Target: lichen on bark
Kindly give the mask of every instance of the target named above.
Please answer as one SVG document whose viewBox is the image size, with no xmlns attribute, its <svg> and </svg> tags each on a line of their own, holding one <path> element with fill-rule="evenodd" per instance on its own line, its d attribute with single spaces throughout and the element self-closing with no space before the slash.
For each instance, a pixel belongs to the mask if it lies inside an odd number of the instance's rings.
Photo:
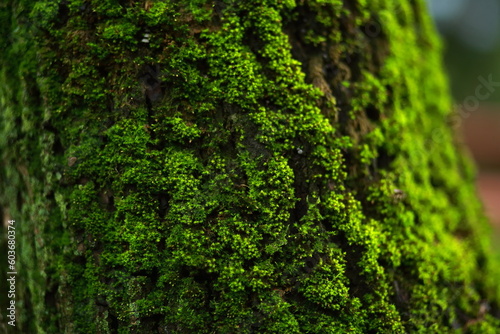
<svg viewBox="0 0 500 334">
<path fill-rule="evenodd" d="M 334 0 L 214 1 L 10 0 L 1 10 L 6 51 L 1 57 L 1 106 L 2 186 L 1 205 L 21 221 L 21 287 L 20 328 L 36 332 L 101 333 L 290 333 L 449 332 L 455 329 L 473 333 L 493 333 L 499 325 L 499 291 L 484 218 L 472 184 L 474 169 L 457 146 L 447 120 L 451 110 L 446 80 L 441 69 L 440 46 L 422 1 L 339 1 Z"/>
</svg>

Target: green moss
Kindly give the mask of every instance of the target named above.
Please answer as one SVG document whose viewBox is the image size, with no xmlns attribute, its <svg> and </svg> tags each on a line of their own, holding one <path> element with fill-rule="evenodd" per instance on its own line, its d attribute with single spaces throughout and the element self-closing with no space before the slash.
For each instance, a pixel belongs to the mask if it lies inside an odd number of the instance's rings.
<svg viewBox="0 0 500 334">
<path fill-rule="evenodd" d="M 488 248 L 486 226 L 478 201 L 471 199 L 473 170 L 453 144 L 452 132 L 445 126 L 450 103 L 440 62 L 439 45 L 421 2 L 396 4 L 388 1 L 344 3 L 340 1 L 267 1 L 211 3 L 204 1 L 157 2 L 75 1 L 64 2 L 36 1 L 12 1 L 10 9 L 2 9 L 2 28 L 12 36 L 13 26 L 20 26 L 21 34 L 2 57 L 0 99 L 3 110 L 0 141 L 6 190 L 0 199 L 3 206 L 17 196 L 22 200 L 10 210 L 25 221 L 21 262 L 27 274 L 24 286 L 31 292 L 20 297 L 33 304 L 20 318 L 31 331 L 102 332 L 244 333 L 449 332 L 454 327 L 472 332 L 493 331 L 499 320 L 483 310 L 487 305 L 497 309 L 499 293 Z M 38 21 L 36 34 L 22 21 L 10 21 L 24 11 Z"/>
</svg>

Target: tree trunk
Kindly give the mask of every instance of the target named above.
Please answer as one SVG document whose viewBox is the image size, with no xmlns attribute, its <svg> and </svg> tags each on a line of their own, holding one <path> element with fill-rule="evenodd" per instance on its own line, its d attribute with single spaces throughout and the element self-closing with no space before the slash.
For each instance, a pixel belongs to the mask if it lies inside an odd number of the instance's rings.
<svg viewBox="0 0 500 334">
<path fill-rule="evenodd" d="M 440 46 L 422 0 L 391 1 L 289 0 L 247 1 L 5 0 L 1 7 L 0 103 L 1 203 L 4 220 L 16 220 L 16 330 L 21 333 L 359 333 L 449 332 L 494 333 L 499 327 L 499 292 L 485 219 L 473 186 L 474 168 L 454 139 L 452 127 L 461 117 L 452 112 L 447 85 L 441 66 Z M 2 315 L 7 307 L 6 291 L 2 291 Z"/>
</svg>

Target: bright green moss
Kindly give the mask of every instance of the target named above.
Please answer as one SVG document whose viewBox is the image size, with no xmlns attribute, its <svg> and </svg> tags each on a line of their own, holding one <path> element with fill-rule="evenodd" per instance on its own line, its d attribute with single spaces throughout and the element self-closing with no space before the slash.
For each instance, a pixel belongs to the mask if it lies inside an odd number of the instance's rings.
<svg viewBox="0 0 500 334">
<path fill-rule="evenodd" d="M 472 168 L 452 145 L 452 131 L 445 126 L 450 104 L 437 50 L 439 46 L 421 1 L 411 4 L 386 1 L 352 3 L 348 9 L 341 1 L 267 1 L 211 3 L 204 1 L 117 2 L 115 1 L 22 2 L 38 20 L 36 43 L 24 23 L 21 32 L 30 42 L 18 38 L 1 60 L 1 81 L 10 83 L 0 88 L 2 110 L 1 144 L 5 165 L 0 172 L 10 180 L 1 204 L 18 195 L 15 186 L 26 189 L 19 196 L 30 205 L 13 213 L 33 223 L 24 229 L 22 263 L 30 275 L 24 284 L 31 292 L 32 307 L 23 316 L 40 332 L 65 332 L 286 333 L 448 332 L 453 328 L 491 332 L 499 322 L 480 307 L 498 308 L 498 289 L 492 275 L 480 206 L 471 197 Z M 12 11 L 2 10 L 2 17 L 16 17 Z M 46 306 L 49 293 L 58 301 Z M 33 258 L 41 262 L 38 273 Z"/>
<path fill-rule="evenodd" d="M 117 43 L 118 42 L 122 43 L 126 43 L 128 47 L 132 48 L 133 46 L 138 44 L 136 36 L 138 28 L 124 20 L 120 20 L 115 22 L 112 21 L 107 23 L 102 29 L 101 36 L 104 41 L 107 42 Z"/>
</svg>

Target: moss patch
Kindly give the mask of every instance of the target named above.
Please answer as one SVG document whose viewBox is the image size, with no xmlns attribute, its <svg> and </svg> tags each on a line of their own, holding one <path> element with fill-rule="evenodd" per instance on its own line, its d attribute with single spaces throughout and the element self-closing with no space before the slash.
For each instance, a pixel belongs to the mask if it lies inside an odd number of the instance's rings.
<svg viewBox="0 0 500 334">
<path fill-rule="evenodd" d="M 1 139 L 5 191 L 0 202 L 25 222 L 20 263 L 26 273 L 23 322 L 31 331 L 92 332 L 228 333 L 447 332 L 454 330 L 493 332 L 498 326 L 498 285 L 494 283 L 485 221 L 472 187 L 473 169 L 457 148 L 446 122 L 450 108 L 446 81 L 441 70 L 439 44 L 422 2 L 310 1 L 195 2 L 191 1 L 39 1 L 10 1 L 11 7 L 2 8 L 2 27 L 13 42 L 1 59 L 2 102 Z"/>
</svg>

